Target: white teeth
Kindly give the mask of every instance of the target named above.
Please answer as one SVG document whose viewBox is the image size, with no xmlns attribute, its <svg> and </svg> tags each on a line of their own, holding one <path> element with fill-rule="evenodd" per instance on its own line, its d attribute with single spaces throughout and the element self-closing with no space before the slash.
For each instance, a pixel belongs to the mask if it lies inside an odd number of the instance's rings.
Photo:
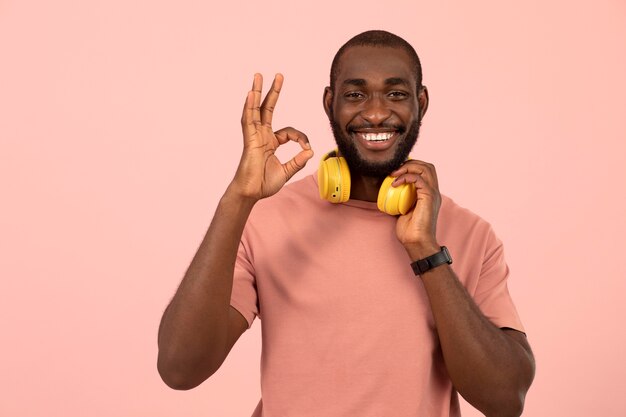
<svg viewBox="0 0 626 417">
<path fill-rule="evenodd" d="M 363 138 L 368 141 L 385 141 L 389 139 L 393 136 L 393 132 L 385 132 L 383 133 L 368 133 L 362 134 Z"/>
</svg>

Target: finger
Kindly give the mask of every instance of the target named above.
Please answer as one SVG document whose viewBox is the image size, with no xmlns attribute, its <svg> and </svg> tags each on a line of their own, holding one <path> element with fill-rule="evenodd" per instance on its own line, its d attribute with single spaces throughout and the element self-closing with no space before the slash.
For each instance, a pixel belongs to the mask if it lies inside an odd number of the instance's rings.
<svg viewBox="0 0 626 417">
<path fill-rule="evenodd" d="M 434 172 L 435 168 L 433 164 L 424 161 L 416 160 L 407 160 L 402 166 L 391 173 L 391 175 L 397 174 L 398 176 L 404 173 L 408 172 L 412 170 L 414 171 L 418 167 L 423 170 L 428 170 Z"/>
<path fill-rule="evenodd" d="M 283 75 L 279 73 L 275 77 L 271 87 L 266 96 L 261 107 L 261 121 L 264 125 L 271 126 L 273 114 L 283 83 L 284 79 Z"/>
<path fill-rule="evenodd" d="M 286 180 L 288 180 L 306 165 L 306 164 L 314 155 L 312 149 L 308 148 L 309 149 L 304 149 L 291 159 L 282 165 L 286 176 Z"/>
<path fill-rule="evenodd" d="M 310 149 L 311 147 L 307 136 L 303 133 L 291 127 L 287 127 L 279 130 L 275 132 L 275 135 L 278 140 L 279 144 L 282 145 L 290 141 L 298 142 L 304 149 Z"/>
<path fill-rule="evenodd" d="M 253 122 L 254 102 L 254 95 L 253 91 L 249 91 L 245 101 L 243 110 L 241 123 L 244 134 L 244 138 L 250 138 L 255 135 L 256 135 L 257 131 L 255 123 Z"/>
<path fill-rule="evenodd" d="M 438 189 L 431 184 L 425 177 L 424 174 L 409 172 L 396 178 L 392 184 L 394 186 L 398 186 L 402 184 L 413 184 L 418 190 L 423 190 L 429 194 L 434 194 L 438 193 Z"/>
<path fill-rule="evenodd" d="M 415 183 L 422 182 L 422 181 L 430 187 L 434 189 L 438 190 L 438 186 L 435 181 L 432 180 L 426 172 L 416 173 L 408 172 L 410 173 L 403 174 L 395 179 L 392 183 L 392 187 L 397 187 L 403 184 Z"/>
<path fill-rule="evenodd" d="M 422 176 L 418 175 L 413 176 L 407 175 L 405 178 L 407 179 L 406 183 L 412 183 L 415 187 L 417 191 L 417 199 L 422 200 L 428 197 L 432 198 L 434 200 L 436 199 L 438 194 L 438 190 L 430 185 Z"/>
<path fill-rule="evenodd" d="M 257 124 L 261 124 L 261 117 L 260 108 L 262 88 L 263 79 L 261 74 L 257 73 L 254 76 L 252 91 L 254 96 L 252 116 L 252 123 Z"/>
<path fill-rule="evenodd" d="M 402 165 L 399 169 L 393 171 L 390 175 L 397 178 L 392 185 L 397 186 L 405 182 L 404 177 L 405 174 L 416 174 L 422 177 L 433 187 L 438 189 L 438 179 L 434 165 L 423 161 L 415 160 L 411 160 Z"/>
<path fill-rule="evenodd" d="M 422 182 L 428 183 L 429 182 L 425 180 L 421 174 L 415 173 L 405 173 L 407 174 L 403 174 L 395 179 L 393 183 L 394 188 L 395 187 L 404 184 L 408 184 Z"/>
</svg>

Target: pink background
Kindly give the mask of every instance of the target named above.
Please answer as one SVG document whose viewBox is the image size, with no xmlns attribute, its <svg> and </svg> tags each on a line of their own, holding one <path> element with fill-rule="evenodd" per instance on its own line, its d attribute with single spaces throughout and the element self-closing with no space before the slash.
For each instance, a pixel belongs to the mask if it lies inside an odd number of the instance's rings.
<svg viewBox="0 0 626 417">
<path fill-rule="evenodd" d="M 303 172 L 314 172 L 319 156 L 334 145 L 320 101 L 334 51 L 351 36 L 369 28 L 385 28 L 409 39 L 421 55 L 431 103 L 414 156 L 436 164 L 442 191 L 491 222 L 503 241 L 513 273 L 510 287 L 537 357 L 537 376 L 527 398 L 525 416 L 626 416 L 623 379 L 626 374 L 624 335 L 626 268 L 624 264 L 626 149 L 626 3 L 622 0 L 528 2 L 466 1 L 360 1 L 304 3 L 267 1 L 256 4 L 231 1 L 216 6 L 207 1 L 53 1 L 4 0 L 0 2 L 0 350 L 0 416 L 249 416 L 259 398 L 260 323 L 244 334 L 217 375 L 189 393 L 169 390 L 156 372 L 156 336 L 159 319 L 206 230 L 217 202 L 233 174 L 241 152 L 240 112 L 254 72 L 262 72 L 268 81 L 278 70 L 285 74 L 284 92 L 278 104 L 274 128 L 291 125 L 307 133 L 318 156 Z M 465 416 L 480 415 L 465 405 Z M 298 147 L 287 147 L 280 155 L 288 155 Z"/>
</svg>

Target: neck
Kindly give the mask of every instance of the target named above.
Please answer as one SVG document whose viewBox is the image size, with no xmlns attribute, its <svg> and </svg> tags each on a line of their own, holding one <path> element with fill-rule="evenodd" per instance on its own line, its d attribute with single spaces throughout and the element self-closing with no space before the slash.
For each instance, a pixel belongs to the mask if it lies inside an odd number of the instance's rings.
<svg viewBox="0 0 626 417">
<path fill-rule="evenodd" d="M 378 193 L 384 179 L 385 178 L 370 177 L 355 175 L 351 175 L 351 180 L 350 199 L 372 202 L 376 202 L 378 197 Z"/>
</svg>

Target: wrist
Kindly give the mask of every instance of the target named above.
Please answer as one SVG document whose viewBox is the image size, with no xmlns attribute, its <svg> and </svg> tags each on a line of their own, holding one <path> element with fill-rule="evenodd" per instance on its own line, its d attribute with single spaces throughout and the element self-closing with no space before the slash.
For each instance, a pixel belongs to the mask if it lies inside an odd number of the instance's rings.
<svg viewBox="0 0 626 417">
<path fill-rule="evenodd" d="M 226 190 L 220 201 L 235 204 L 243 208 L 250 209 L 254 206 L 259 199 L 255 197 L 246 194 L 238 189 L 237 186 L 231 183 Z"/>
<path fill-rule="evenodd" d="M 429 271 L 442 265 L 452 263 L 452 259 L 448 250 L 445 246 L 441 246 L 439 251 L 431 255 L 429 255 L 424 258 L 415 261 L 410 264 L 416 276 L 422 276 Z"/>
<path fill-rule="evenodd" d="M 441 250 L 441 246 L 435 241 L 431 241 L 433 242 L 415 243 L 404 246 L 412 262 L 423 259 L 436 253 Z"/>
</svg>

